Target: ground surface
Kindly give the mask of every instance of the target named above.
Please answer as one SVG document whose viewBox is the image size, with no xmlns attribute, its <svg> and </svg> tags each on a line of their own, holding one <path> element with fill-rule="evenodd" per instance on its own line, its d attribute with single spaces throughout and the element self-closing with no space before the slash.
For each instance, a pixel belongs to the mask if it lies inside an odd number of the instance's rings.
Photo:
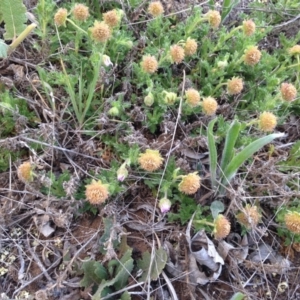
<svg viewBox="0 0 300 300">
<path fill-rule="evenodd" d="M 154 209 L 156 201 L 151 191 L 143 182 L 141 177 L 137 177 L 129 188 L 114 202 L 100 208 L 96 217 L 89 213 L 77 213 L 81 206 L 76 199 L 64 199 L 59 201 L 54 197 L 48 197 L 36 189 L 17 180 L 16 165 L 11 165 L 9 170 L 0 174 L 0 245 L 1 249 L 0 270 L 0 299 L 59 299 L 63 300 L 90 299 L 89 291 L 78 286 L 83 275 L 76 268 L 85 257 L 101 260 L 105 258 L 98 250 L 98 241 L 104 230 L 103 217 L 114 217 L 114 225 L 119 235 L 126 234 L 128 245 L 133 248 L 133 257 L 139 259 L 146 250 L 151 251 L 155 243 L 163 243 L 167 241 L 181 265 L 180 270 L 175 276 L 166 271 L 179 299 L 229 299 L 235 293 L 239 291 L 248 295 L 249 299 L 300 299 L 300 259 L 299 244 L 288 248 L 284 246 L 284 240 L 277 236 L 272 209 L 300 195 L 293 191 L 285 190 L 285 183 L 291 175 L 299 178 L 299 173 L 288 174 L 283 178 L 274 165 L 288 155 L 289 147 L 278 147 L 270 159 L 267 150 L 258 154 L 247 168 L 248 175 L 246 182 L 238 177 L 232 185 L 232 191 L 222 199 L 226 206 L 234 205 L 247 195 L 244 190 L 251 183 L 253 197 L 259 197 L 263 214 L 262 225 L 248 234 L 249 254 L 265 245 L 272 248 L 272 255 L 278 257 L 273 261 L 265 255 L 262 261 L 255 261 L 248 256 L 243 262 L 237 263 L 236 252 L 228 255 L 220 277 L 216 281 L 203 285 L 196 285 L 188 275 L 191 271 L 189 263 L 188 246 L 185 237 L 187 227 L 176 223 L 168 224 L 159 211 Z M 16 140 L 23 142 L 24 150 L 23 160 L 29 159 L 29 153 L 26 149 L 26 143 L 37 134 L 44 134 L 50 142 L 53 128 L 58 142 L 57 149 L 45 146 L 42 160 L 48 163 L 55 173 L 60 174 L 74 162 L 82 178 L 90 166 L 94 169 L 109 167 L 113 155 L 108 147 L 98 142 L 89 141 L 87 137 L 80 135 L 67 124 L 59 124 L 59 120 L 54 120 L 45 111 L 33 78 L 37 76 L 36 67 L 39 63 L 50 67 L 43 53 L 37 53 L 32 46 L 36 40 L 33 34 L 9 59 L 0 61 L 1 82 L 12 82 L 16 88 L 12 92 L 28 101 L 28 105 L 39 114 L 42 121 L 38 130 L 27 128 L 26 134 L 21 132 L 15 134 Z M 189 131 L 202 122 L 208 124 L 206 117 L 199 117 L 187 124 L 181 123 L 175 135 L 174 145 L 179 145 L 174 152 L 181 166 L 188 171 L 194 171 L 201 160 L 203 185 L 194 200 L 200 205 L 209 205 L 213 200 L 209 187 L 208 157 L 206 140 L 199 138 L 186 138 Z M 165 155 L 169 150 L 172 129 L 176 121 L 176 113 L 163 121 L 159 135 L 153 134 L 143 128 L 140 120 L 143 116 L 143 109 L 137 106 L 130 116 L 134 132 L 131 139 L 142 146 L 149 145 L 153 147 L 160 145 L 161 152 Z M 300 125 L 299 116 L 292 116 L 281 130 L 289 133 L 289 139 L 284 143 L 292 143 L 300 139 Z M 165 278 L 161 277 L 151 284 L 153 299 L 170 299 Z M 262 42 L 262 46 L 270 51 L 279 46 L 278 41 L 278 32 L 274 31 Z M 189 1 L 168 1 L 164 4 L 173 10 L 182 11 L 190 5 Z M 131 299 L 147 299 L 146 284 L 130 290 L 133 294 Z M 279 28 L 288 35 L 294 36 L 299 27 L 299 21 Z M 12 151 L 17 147 L 13 137 L 1 142 Z M 116 134 L 115 124 L 108 120 L 103 130 Z M 230 16 L 233 20 L 241 10 L 246 8 L 247 3 L 242 3 Z M 54 229 L 53 233 L 46 239 L 40 231 Z M 232 220 L 232 232 L 240 232 L 240 226 Z M 232 110 L 224 105 L 222 113 L 232 114 Z M 230 237 L 240 246 L 239 235 Z M 36 3 L 28 1 L 28 9 L 32 10 Z M 127 286 L 137 283 L 133 275 Z M 195 158 L 190 152 L 203 155 Z M 284 265 L 287 258 L 290 262 L 289 266 Z M 262 191 L 267 191 L 269 195 L 265 197 Z M 66 144 L 69 152 L 63 149 Z"/>
</svg>

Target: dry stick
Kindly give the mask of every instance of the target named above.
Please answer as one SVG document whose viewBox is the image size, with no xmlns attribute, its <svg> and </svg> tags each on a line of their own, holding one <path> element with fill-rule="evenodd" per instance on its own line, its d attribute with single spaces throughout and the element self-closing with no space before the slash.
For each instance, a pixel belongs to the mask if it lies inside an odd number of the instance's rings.
<svg viewBox="0 0 300 300">
<path fill-rule="evenodd" d="M 18 252 L 20 263 L 20 268 L 18 272 L 18 281 L 19 279 L 22 283 L 23 280 L 25 267 L 25 263 L 24 259 L 22 255 L 22 249 L 20 245 L 16 243 L 15 244 L 16 248 L 17 246 Z"/>
<path fill-rule="evenodd" d="M 79 152 L 72 150 L 57 146 L 53 145 L 51 145 L 48 143 L 47 143 L 37 140 L 22 136 L 24 137 L 21 138 L 27 141 L 36 143 L 42 145 L 50 147 L 52 147 L 59 150 L 64 151 L 78 155 L 84 157 L 92 159 L 97 161 L 101 161 L 101 159 L 95 158 L 91 156 L 83 154 Z"/>
<path fill-rule="evenodd" d="M 21 287 L 14 291 L 13 296 L 13 297 L 19 293 L 21 291 L 27 286 L 34 282 L 35 281 L 39 278 L 45 274 L 41 273 L 39 274 L 35 277 L 33 278 L 29 281 L 22 285 Z M 48 271 L 53 267 L 51 265 L 50 267 L 45 270 Z"/>
<path fill-rule="evenodd" d="M 167 275 L 166 275 L 164 271 L 162 271 L 162 274 L 167 284 L 169 290 L 173 297 L 173 300 L 178 300 L 178 296 L 177 298 L 176 292 L 170 280 Z"/>
<path fill-rule="evenodd" d="M 46 269 L 39 258 L 36 254 L 32 249 L 30 245 L 30 243 L 28 237 L 28 235 L 26 240 L 27 242 L 28 249 L 30 253 L 34 259 L 38 266 L 49 282 L 53 282 L 53 280 L 49 274 L 48 273 Z"/>
<path fill-rule="evenodd" d="M 61 274 L 57 280 L 57 282 L 51 287 L 54 288 L 56 286 L 61 286 L 61 283 L 66 275 L 69 269 L 73 263 L 74 261 L 83 249 L 97 236 L 100 231 L 99 228 L 98 229 L 86 243 L 75 253 L 73 257 L 70 261 L 66 267 L 64 272 Z"/>
</svg>

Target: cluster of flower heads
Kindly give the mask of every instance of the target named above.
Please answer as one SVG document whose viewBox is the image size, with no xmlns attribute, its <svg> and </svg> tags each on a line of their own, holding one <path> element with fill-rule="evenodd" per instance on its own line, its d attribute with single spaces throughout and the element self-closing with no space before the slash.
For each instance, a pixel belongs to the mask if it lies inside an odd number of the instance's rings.
<svg viewBox="0 0 300 300">
<path fill-rule="evenodd" d="M 102 183 L 101 179 L 97 181 L 93 180 L 90 184 L 86 185 L 85 195 L 87 200 L 93 205 L 99 205 L 104 203 L 108 199 L 110 194 L 109 189 L 109 184 Z M 138 160 L 140 167 L 146 171 L 152 172 L 159 169 L 162 165 L 163 159 L 158 150 L 147 149 L 145 152 L 140 154 Z M 236 215 L 238 222 L 244 226 L 248 230 L 256 227 L 262 218 L 257 206 L 252 206 L 247 204 L 240 213 Z M 201 179 L 197 172 L 193 172 L 186 175 L 180 176 L 181 180 L 178 186 L 179 191 L 185 194 L 190 195 L 195 194 L 199 189 L 201 185 Z M 231 229 L 231 225 L 228 219 L 224 215 L 220 214 L 215 219 L 213 225 L 214 227 L 213 232 L 215 239 L 222 239 L 228 236 Z M 288 230 L 295 234 L 300 234 L 300 213 L 293 211 L 289 211 L 285 216 L 285 225 Z M 33 165 L 29 162 L 24 162 L 18 167 L 17 172 L 19 179 L 25 183 L 30 183 L 33 179 Z M 158 206 L 163 214 L 169 212 L 172 204 L 170 200 L 165 196 L 159 200 Z M 126 160 L 117 173 L 119 181 L 122 181 L 127 177 L 128 173 L 126 166 L 130 163 Z"/>
<path fill-rule="evenodd" d="M 93 27 L 89 28 L 90 34 L 91 32 L 91 37 L 95 42 L 102 43 L 106 42 L 110 38 L 112 33 L 112 29 L 118 25 L 120 21 L 121 17 L 121 13 L 114 9 L 103 14 L 103 21 L 95 21 Z M 80 22 L 84 22 L 88 19 L 89 15 L 89 8 L 83 4 L 75 4 L 71 12 L 74 20 Z M 54 17 L 55 24 L 59 27 L 60 26 L 65 26 L 68 19 L 68 11 L 64 8 L 60 8 L 56 13 Z"/>
<path fill-rule="evenodd" d="M 221 22 L 221 16 L 219 12 L 214 10 L 210 10 L 204 15 L 203 19 L 208 22 L 210 26 L 214 29 L 218 28 Z M 161 2 L 159 1 L 154 1 L 150 3 L 147 10 L 150 15 L 155 18 L 163 15 L 164 13 L 164 8 Z M 248 28 L 250 26 L 249 24 Z M 255 26 L 254 29 L 255 31 Z"/>
<path fill-rule="evenodd" d="M 119 25 L 121 15 L 115 10 L 111 10 L 103 14 L 103 21 L 95 21 L 94 26 L 89 29 L 91 36 L 94 41 L 104 43 L 110 38 L 113 28 Z M 212 97 L 205 97 L 202 101 L 199 92 L 193 88 L 189 88 L 185 92 L 186 103 L 192 108 L 201 105 L 204 113 L 207 115 L 214 115 L 218 107 L 217 101 Z M 185 57 L 192 56 L 196 54 L 198 47 L 197 40 L 188 37 L 184 43 L 171 45 L 169 51 L 169 56 L 171 61 L 176 64 L 182 63 Z M 103 203 L 109 198 L 109 185 L 98 181 L 93 180 L 90 184 L 86 186 L 86 198 L 90 203 L 95 205 Z M 153 172 L 161 168 L 164 160 L 158 150 L 147 149 L 144 153 L 140 154 L 138 161 L 141 168 L 148 172 Z M 239 223 L 249 229 L 257 225 L 261 218 L 257 206 L 246 205 L 243 210 L 236 216 Z M 190 195 L 195 194 L 201 185 L 201 178 L 196 172 L 181 176 L 181 181 L 178 186 L 179 191 L 185 194 Z M 220 214 L 215 218 L 214 225 L 214 234 L 215 238 L 220 239 L 225 238 L 230 232 L 231 227 L 230 223 L 226 217 Z M 266 111 L 260 114 L 258 121 L 260 129 L 266 132 L 274 130 L 277 124 L 277 117 L 272 113 Z M 242 59 L 245 65 L 254 66 L 261 60 L 262 54 L 257 46 L 249 46 L 244 52 Z M 300 234 L 300 214 L 296 212 L 288 212 L 285 216 L 285 224 L 288 229 L 295 234 Z M 141 65 L 142 70 L 147 73 L 152 74 L 158 70 L 159 64 L 155 56 L 150 55 L 146 55 L 142 58 Z M 281 84 L 280 91 L 282 100 L 289 102 L 294 101 L 297 96 L 297 91 L 294 85 L 285 82 Z M 17 174 L 20 180 L 27 183 L 33 180 L 33 168 L 30 162 L 25 162 L 18 167 Z M 227 90 L 228 95 L 236 95 L 242 92 L 244 87 L 244 83 L 242 79 L 238 77 L 234 77 L 226 82 Z M 79 22 L 85 22 L 89 16 L 89 8 L 83 4 L 75 4 L 71 12 L 74 19 Z M 211 10 L 204 15 L 204 19 L 215 29 L 219 27 L 221 20 L 220 12 Z M 156 17 L 163 15 L 164 8 L 160 0 L 149 3 L 148 12 L 151 16 Z M 56 13 L 54 17 L 55 24 L 58 26 L 65 26 L 68 16 L 68 11 L 61 7 Z M 256 27 L 252 20 L 245 20 L 241 27 L 246 36 L 254 35 Z M 158 206 L 163 214 L 168 212 L 171 206 L 171 202 L 166 196 L 160 199 Z M 118 171 L 118 180 L 122 181 L 127 177 L 128 173 L 125 162 Z M 166 92 L 165 99 L 168 104 L 174 103 L 177 97 L 175 93 Z M 295 45 L 288 51 L 291 56 L 300 56 L 300 45 Z M 145 103 L 150 106 L 154 102 L 151 92 L 145 99 Z"/>
</svg>

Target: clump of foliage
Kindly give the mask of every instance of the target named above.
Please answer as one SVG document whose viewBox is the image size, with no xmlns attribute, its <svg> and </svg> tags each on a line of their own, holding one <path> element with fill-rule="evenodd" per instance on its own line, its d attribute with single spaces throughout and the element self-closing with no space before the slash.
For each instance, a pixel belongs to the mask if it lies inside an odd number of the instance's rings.
<svg viewBox="0 0 300 300">
<path fill-rule="evenodd" d="M 101 213 L 104 227 L 98 248 L 104 259 L 83 260 L 80 271 L 83 276 L 80 285 L 92 294 L 92 299 L 114 299 L 116 295 L 122 299 L 130 299 L 129 291 L 124 291 L 132 276 L 141 282 L 158 281 L 168 261 L 168 253 L 158 240 L 154 248 L 135 257 L 116 218 L 103 217 L 106 204 L 113 202 L 128 209 L 134 203 L 136 194 L 147 195 L 153 201 L 152 224 L 164 220 L 170 224 L 186 225 L 191 219 L 196 230 L 204 229 L 212 238 L 223 240 L 237 227 L 243 235 L 252 230 L 263 220 L 259 205 L 246 196 L 243 204 L 234 203 L 232 193 L 236 184 L 246 180 L 258 153 L 264 152 L 269 143 L 285 144 L 289 138 L 285 125 L 291 117 L 299 113 L 300 65 L 300 32 L 292 38 L 279 35 L 280 48 L 269 52 L 261 43 L 272 31 L 272 20 L 266 21 L 264 12 L 259 10 L 250 15 L 240 14 L 233 27 L 224 25 L 238 2 L 225 0 L 221 12 L 217 11 L 210 0 L 208 10 L 198 6 L 190 8 L 188 16 L 183 20 L 180 14 L 167 14 L 165 6 L 158 1 L 147 4 L 139 0 L 129 0 L 127 4 L 105 3 L 99 8 L 99 1 L 88 1 L 84 4 L 65 3 L 58 8 L 52 0 L 40 0 L 36 8 L 40 25 L 36 32 L 42 43 L 34 46 L 48 58 L 50 67 L 41 64 L 36 67 L 39 78 L 38 86 L 28 88 L 29 92 L 37 91 L 45 106 L 44 115 L 38 123 L 51 120 L 53 135 L 39 135 L 30 149 L 36 158 L 42 154 L 32 150 L 40 145 L 55 149 L 47 158 L 53 159 L 60 152 L 70 163 L 68 171 L 59 171 L 35 169 L 23 183 L 36 188 L 45 196 L 52 196 L 62 201 L 71 197 L 82 203 L 79 213 Z M 16 118 L 23 117 L 34 127 L 36 120 L 25 101 L 12 97 L 10 92 L 2 90 L 0 106 L 2 125 L 0 133 L 4 139 L 20 133 L 16 127 Z M 299 242 L 300 214 L 298 198 L 275 210 L 279 236 L 285 237 L 286 244 Z M 13 25 L 13 13 L 8 19 L 0 4 L 1 17 L 7 26 L 7 39 L 14 39 L 25 30 L 24 7 L 17 0 L 22 18 Z M 279 172 L 290 175 L 299 164 L 299 141 L 295 141 L 285 159 L 275 166 Z M 0 149 L 0 170 L 6 170 L 10 156 L 15 160 L 18 155 Z M 3 58 L 14 48 L 0 40 Z M 299 182 L 293 179 L 287 182 L 287 188 L 299 191 Z M 290 8 L 298 4 L 293 1 L 277 1 L 276 5 Z M 67 191 L 66 186 L 75 175 L 79 183 Z M 254 191 L 249 183 L 243 191 L 235 194 L 250 194 Z M 199 137 L 203 138 L 203 146 L 192 142 Z M 5 9 L 12 8 L 12 1 L 5 0 Z M 131 191 L 141 187 L 143 191 L 131 195 Z M 67 127 L 70 136 L 62 134 Z M 17 28 L 13 35 L 9 28 Z M 105 156 L 105 149 L 109 149 L 109 154 Z M 197 152 L 205 148 L 204 153 Z M 192 158 L 190 162 L 185 156 Z"/>
</svg>

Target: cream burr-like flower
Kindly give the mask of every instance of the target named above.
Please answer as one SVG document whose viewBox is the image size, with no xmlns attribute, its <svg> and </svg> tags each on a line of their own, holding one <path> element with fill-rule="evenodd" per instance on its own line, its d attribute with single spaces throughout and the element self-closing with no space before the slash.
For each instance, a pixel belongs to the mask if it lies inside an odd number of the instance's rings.
<svg viewBox="0 0 300 300">
<path fill-rule="evenodd" d="M 294 211 L 292 212 L 288 212 L 285 216 L 285 224 L 287 228 L 287 229 L 296 234 L 300 234 L 300 213 Z"/>
<path fill-rule="evenodd" d="M 227 218 L 224 216 L 220 214 L 219 214 L 215 220 L 214 223 L 215 227 L 213 232 L 216 239 L 222 239 L 228 236 L 230 232 L 231 226 L 231 225 Z"/>
<path fill-rule="evenodd" d="M 205 98 L 203 98 L 202 105 L 202 109 L 205 114 L 209 116 L 210 116 L 216 113 L 218 106 L 218 104 L 214 97 L 207 97 Z"/>
<path fill-rule="evenodd" d="M 86 198 L 91 204 L 95 205 L 99 204 L 104 203 L 107 198 L 109 197 L 108 184 L 103 184 L 100 180 L 98 181 L 93 180 L 92 183 L 86 186 L 86 190 L 85 192 Z"/>
<path fill-rule="evenodd" d="M 214 10 L 209 10 L 206 15 L 207 18 L 209 23 L 214 29 L 218 28 L 221 22 L 221 16 L 219 12 Z"/>
<path fill-rule="evenodd" d="M 150 14 L 154 17 L 156 17 L 163 14 L 164 13 L 164 9 L 162 3 L 159 1 L 154 1 L 149 4 L 148 10 L 149 14 Z"/>
<path fill-rule="evenodd" d="M 105 22 L 101 22 L 95 21 L 94 26 L 90 28 L 91 34 L 92 39 L 96 41 L 97 42 L 106 42 L 111 36 L 111 32 L 110 28 Z"/>
<path fill-rule="evenodd" d="M 256 27 L 255 23 L 251 20 L 247 20 L 243 21 L 243 26 L 242 24 L 243 31 L 246 36 L 250 36 L 254 34 L 255 32 Z"/>
<path fill-rule="evenodd" d="M 27 183 L 32 181 L 33 179 L 33 167 L 31 163 L 29 162 L 24 162 L 18 167 L 17 172 L 18 178 L 22 181 Z"/>
<path fill-rule="evenodd" d="M 57 26 L 60 26 L 65 25 L 67 18 L 68 13 L 67 9 L 63 8 L 59 8 L 54 17 L 54 20 Z"/>
<path fill-rule="evenodd" d="M 89 9 L 86 5 L 82 4 L 75 4 L 75 5 L 72 12 L 75 20 L 81 21 L 82 22 L 86 21 L 89 16 Z"/>
<path fill-rule="evenodd" d="M 155 57 L 150 55 L 147 55 L 142 58 L 141 67 L 144 72 L 149 73 L 151 74 L 156 72 L 158 68 L 158 63 Z"/>
<path fill-rule="evenodd" d="M 199 175 L 197 175 L 197 172 L 193 172 L 195 173 L 190 173 L 187 175 L 183 176 L 181 182 L 180 182 L 178 187 L 180 192 L 182 192 L 189 195 L 189 194 L 193 194 L 197 192 L 201 185 L 201 179 Z"/>
<path fill-rule="evenodd" d="M 174 45 L 170 47 L 170 54 L 172 61 L 176 63 L 177 64 L 182 62 L 184 58 L 185 54 L 185 52 L 183 48 L 181 46 L 177 45 Z"/>
<path fill-rule="evenodd" d="M 200 95 L 198 91 L 192 88 L 190 88 L 185 91 L 185 95 L 187 104 L 191 107 L 195 107 L 199 105 L 200 103 Z"/>
<path fill-rule="evenodd" d="M 269 112 L 264 112 L 260 115 L 259 120 L 259 126 L 261 130 L 266 132 L 274 130 L 277 124 L 277 119 L 275 115 L 273 113 Z"/>
<path fill-rule="evenodd" d="M 146 170 L 147 171 L 152 172 L 160 168 L 163 162 L 163 159 L 161 155 L 158 150 L 155 150 L 147 149 L 146 152 L 139 155 L 138 161 L 142 169 Z"/>
<path fill-rule="evenodd" d="M 195 54 L 197 50 L 198 45 L 197 44 L 196 40 L 194 39 L 188 38 L 185 43 L 184 48 L 184 52 L 186 56 L 191 56 Z"/>
<path fill-rule="evenodd" d="M 261 52 L 259 51 L 257 46 L 251 46 L 247 49 L 245 50 L 243 58 L 246 65 L 248 65 L 252 66 L 256 64 L 260 61 L 261 57 Z"/>
<path fill-rule="evenodd" d="M 254 206 L 246 205 L 242 212 L 238 213 L 236 217 L 239 223 L 240 223 L 246 227 L 247 229 L 251 229 L 251 227 L 255 227 L 259 222 L 261 218 L 261 215 L 258 210 L 257 206 Z"/>
<path fill-rule="evenodd" d="M 282 99 L 288 102 L 289 102 L 293 101 L 296 97 L 297 95 L 297 91 L 294 85 L 287 83 L 282 83 L 280 88 Z"/>
<path fill-rule="evenodd" d="M 115 10 L 111 10 L 103 14 L 103 19 L 106 24 L 110 27 L 112 28 L 117 26 L 118 25 L 120 20 L 120 16 L 116 10 L 114 9 Z"/>
<path fill-rule="evenodd" d="M 233 77 L 232 79 L 227 81 L 227 91 L 229 95 L 234 95 L 238 94 L 242 91 L 243 87 L 243 81 L 242 79 L 237 77 Z"/>
<path fill-rule="evenodd" d="M 296 45 L 292 47 L 288 50 L 289 54 L 293 56 L 294 55 L 299 55 L 300 53 L 300 45 Z"/>
</svg>

